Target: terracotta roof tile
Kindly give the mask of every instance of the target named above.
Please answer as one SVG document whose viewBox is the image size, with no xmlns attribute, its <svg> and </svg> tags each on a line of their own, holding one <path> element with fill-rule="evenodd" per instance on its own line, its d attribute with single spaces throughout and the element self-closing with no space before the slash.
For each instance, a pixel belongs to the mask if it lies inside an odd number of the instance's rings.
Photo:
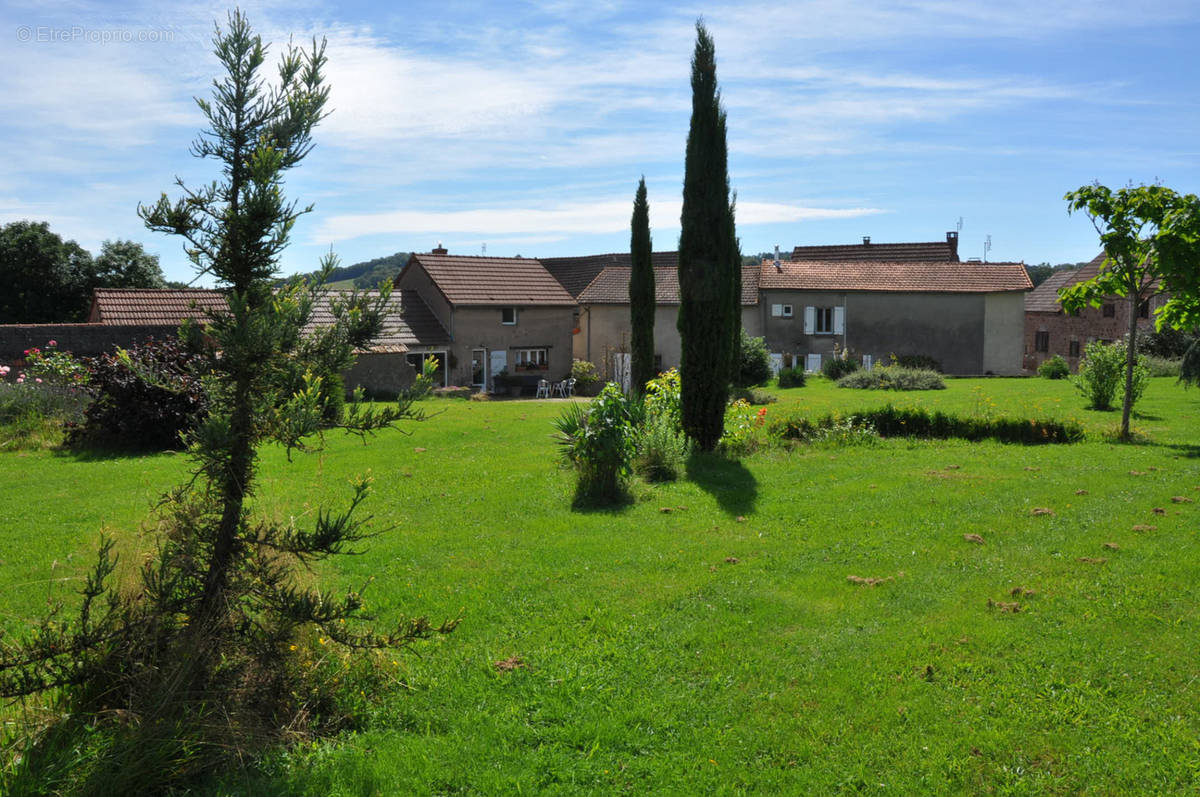
<svg viewBox="0 0 1200 797">
<path fill-rule="evenodd" d="M 500 305 L 545 306 L 574 305 L 575 301 L 567 291 L 543 266 L 540 261 L 530 258 L 503 258 L 414 253 L 410 262 L 420 264 L 450 302 L 455 305 L 493 306 Z"/>
<path fill-rule="evenodd" d="M 761 286 L 764 290 L 971 293 L 1025 291 L 1032 287 L 1023 264 L 1017 263 L 903 262 L 782 262 L 778 272 L 770 260 L 761 265 Z"/>
<path fill-rule="evenodd" d="M 540 262 L 563 286 L 573 296 L 578 297 L 585 288 L 608 266 L 631 266 L 631 254 L 627 252 L 571 257 L 549 258 L 539 258 Z M 678 253 L 674 251 L 661 252 L 656 251 L 652 253 L 652 263 L 655 268 L 677 268 Z"/>
<path fill-rule="evenodd" d="M 107 326 L 126 325 L 176 327 L 185 319 L 205 321 L 213 314 L 228 312 L 224 294 L 217 290 L 194 289 L 175 290 L 119 289 L 97 289 L 93 297 L 92 320 Z M 368 349 L 375 352 L 404 352 L 412 345 L 448 343 L 449 336 L 416 291 L 397 290 L 392 292 L 386 310 L 382 333 Z M 305 331 L 333 324 L 331 302 L 338 292 L 328 292 L 318 297 L 314 304 L 313 316 Z M 372 290 L 368 295 L 379 295 Z"/>
<path fill-rule="evenodd" d="M 628 304 L 631 267 L 610 266 L 603 269 L 597 276 L 578 296 L 579 304 Z M 677 266 L 665 267 L 655 267 L 655 283 L 656 305 L 679 305 L 680 297 Z M 758 301 L 758 284 L 759 270 L 753 267 L 747 267 L 742 269 L 742 305 L 756 305 Z"/>
<path fill-rule="evenodd" d="M 107 325 L 178 326 L 184 319 L 205 320 L 213 313 L 223 313 L 227 311 L 227 305 L 223 294 L 219 291 L 206 289 L 125 289 L 99 288 L 94 291 L 89 320 Z"/>
<path fill-rule="evenodd" d="M 958 262 L 956 248 L 948 241 L 893 243 L 875 243 L 842 245 L 795 246 L 791 257 L 791 261 L 854 262 L 869 261 L 892 262 Z"/>
</svg>

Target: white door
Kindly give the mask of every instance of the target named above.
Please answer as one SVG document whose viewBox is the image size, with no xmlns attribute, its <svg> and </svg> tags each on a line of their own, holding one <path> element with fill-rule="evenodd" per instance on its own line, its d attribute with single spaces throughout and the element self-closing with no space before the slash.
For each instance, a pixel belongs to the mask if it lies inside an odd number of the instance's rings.
<svg viewBox="0 0 1200 797">
<path fill-rule="evenodd" d="M 494 376 L 507 368 L 507 350 L 493 350 L 490 352 L 488 380 L 494 391 Z"/>
<path fill-rule="evenodd" d="M 864 354 L 862 358 L 863 364 L 863 369 L 867 371 L 872 370 L 873 364 L 873 356 L 869 354 Z"/>
<path fill-rule="evenodd" d="M 821 369 L 821 354 L 817 353 L 811 353 L 806 356 L 806 371 L 813 372 L 819 372 Z"/>
<path fill-rule="evenodd" d="M 771 372 L 773 377 L 777 377 L 782 369 L 783 365 L 783 353 L 769 353 L 769 363 Z"/>
</svg>

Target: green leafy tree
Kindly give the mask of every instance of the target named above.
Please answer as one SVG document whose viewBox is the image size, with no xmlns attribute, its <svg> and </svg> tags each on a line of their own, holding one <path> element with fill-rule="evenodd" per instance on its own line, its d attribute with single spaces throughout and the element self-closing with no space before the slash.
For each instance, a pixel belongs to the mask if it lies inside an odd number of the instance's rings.
<svg viewBox="0 0 1200 797">
<path fill-rule="evenodd" d="M 0 283 L 4 288 L 0 293 L 0 324 L 74 322 L 84 320 L 91 287 L 90 277 L 93 269 L 92 256 L 74 241 L 65 241 L 51 230 L 46 222 L 17 221 L 3 226 L 0 230 Z"/>
<path fill-rule="evenodd" d="M 654 376 L 654 325 L 656 309 L 655 278 L 652 260 L 652 242 L 649 223 L 649 209 L 644 176 L 639 182 L 635 198 L 631 223 L 631 259 L 632 263 L 629 289 L 631 330 L 631 380 L 634 394 L 641 396 L 644 392 L 647 384 Z"/>
<path fill-rule="evenodd" d="M 102 243 L 100 254 L 95 258 L 92 279 L 92 287 L 127 288 L 165 288 L 166 284 L 159 262 L 158 256 L 147 253 L 141 244 L 130 240 L 106 241 Z"/>
<path fill-rule="evenodd" d="M 109 746 L 108 780 L 84 787 L 91 793 L 159 792 L 254 750 L 256 745 L 309 729 L 319 731 L 334 712 L 333 679 L 300 665 L 304 647 L 319 640 L 354 651 L 405 646 L 454 624 L 434 628 L 426 618 L 406 619 L 382 633 L 364 624 L 361 589 L 339 595 L 308 585 L 295 571 L 340 553 L 352 552 L 369 534 L 355 510 L 367 496 L 368 482 L 360 480 L 344 511 L 320 510 L 308 520 L 255 518 L 248 501 L 256 487 L 258 448 L 276 442 L 290 451 L 318 447 L 323 419 L 322 384 L 352 363 L 353 351 L 378 335 L 386 289 L 376 301 L 355 293 L 332 302 L 335 323 L 310 338 L 300 334 L 313 312 L 315 287 L 300 281 L 275 289 L 278 258 L 302 209 L 283 198 L 283 177 L 311 151 L 311 132 L 325 115 L 324 42 L 282 52 L 275 86 L 261 75 L 267 48 L 237 11 L 213 40 L 225 76 L 214 82 L 212 100 L 196 100 L 209 124 L 192 153 L 220 164 L 220 178 L 199 190 L 178 183 L 184 197 L 172 203 L 166 196 L 139 211 L 150 229 L 181 235 L 196 269 L 213 277 L 228 296 L 229 314 L 211 319 L 204 330 L 216 352 L 208 378 L 209 413 L 189 438 L 193 477 L 167 498 L 157 554 L 143 566 L 136 588 L 119 592 L 107 586 L 115 565 L 108 542 L 83 589 L 83 606 L 77 621 L 44 624 L 23 644 L 8 643 L 0 657 L 0 694 L 12 697 L 63 687 L 71 716 L 101 720 L 125 744 Z M 363 435 L 415 415 L 408 404 L 366 411 L 357 402 L 348 408 L 339 425 Z"/>
<path fill-rule="evenodd" d="M 1106 258 L 1096 277 L 1061 291 L 1060 298 L 1064 312 L 1074 312 L 1088 305 L 1099 306 L 1106 296 L 1124 296 L 1128 303 L 1128 325 L 1123 397 L 1121 439 L 1128 439 L 1131 410 L 1134 401 L 1137 323 L 1139 305 L 1161 291 L 1171 294 L 1166 306 L 1157 313 L 1156 324 L 1184 328 L 1200 322 L 1200 259 L 1200 202 L 1195 195 L 1182 195 L 1160 185 L 1131 186 L 1114 191 L 1097 183 L 1065 194 L 1070 212 L 1084 211 L 1099 234 Z"/>
<path fill-rule="evenodd" d="M 701 22 L 697 22 L 697 42 L 692 61 L 693 106 L 686 153 L 678 269 L 681 301 L 677 325 L 681 339 L 681 397 L 684 432 L 704 451 L 712 451 L 721 439 L 733 359 L 737 320 L 732 311 L 735 301 L 731 296 L 735 278 L 731 271 L 738 256 L 727 166 L 726 121 L 717 86 L 714 42 Z"/>
</svg>

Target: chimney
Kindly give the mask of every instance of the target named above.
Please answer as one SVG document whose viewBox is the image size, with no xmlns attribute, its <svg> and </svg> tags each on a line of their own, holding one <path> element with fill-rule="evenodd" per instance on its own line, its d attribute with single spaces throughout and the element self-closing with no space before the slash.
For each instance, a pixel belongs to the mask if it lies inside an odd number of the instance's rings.
<svg viewBox="0 0 1200 797">
<path fill-rule="evenodd" d="M 866 246 L 870 245 L 871 241 L 871 240 L 870 236 L 863 236 L 862 241 L 863 245 Z"/>
<path fill-rule="evenodd" d="M 958 241 L 959 233 L 956 231 L 947 231 L 946 238 L 950 251 L 950 258 L 951 262 L 959 262 L 958 249 Z"/>
<path fill-rule="evenodd" d="M 439 241 L 436 247 L 432 249 L 432 254 L 437 255 L 448 255 L 448 249 L 444 248 L 441 241 Z"/>
<path fill-rule="evenodd" d="M 775 244 L 774 251 L 774 259 L 773 264 L 777 272 L 782 273 L 780 254 L 779 246 Z"/>
</svg>

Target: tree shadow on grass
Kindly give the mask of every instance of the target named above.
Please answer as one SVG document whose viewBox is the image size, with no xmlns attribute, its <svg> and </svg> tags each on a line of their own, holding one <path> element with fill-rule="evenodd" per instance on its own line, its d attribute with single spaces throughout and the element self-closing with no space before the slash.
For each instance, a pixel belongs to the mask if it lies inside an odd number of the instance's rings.
<svg viewBox="0 0 1200 797">
<path fill-rule="evenodd" d="M 734 516 L 751 514 L 755 508 L 757 497 L 757 482 L 754 476 L 741 462 L 716 453 L 697 453 L 692 454 L 687 463 L 687 476 L 691 481 L 714 497 L 723 511 Z"/>
<path fill-rule="evenodd" d="M 1155 444 L 1161 447 L 1172 450 L 1179 456 L 1193 459 L 1200 458 L 1200 444 L 1179 444 Z"/>
<path fill-rule="evenodd" d="M 59 458 L 80 462 L 99 462 L 124 459 L 140 459 L 156 457 L 166 454 L 179 454 L 183 452 L 172 450 L 166 450 L 127 448 L 102 446 L 98 445 L 73 447 L 64 445 L 54 449 L 52 454 Z"/>
<path fill-rule="evenodd" d="M 634 498 L 628 490 L 623 490 L 612 496 L 606 496 L 591 494 L 577 488 L 574 494 L 571 506 L 572 511 L 589 514 L 608 514 L 617 515 L 623 513 L 634 504 Z"/>
</svg>

